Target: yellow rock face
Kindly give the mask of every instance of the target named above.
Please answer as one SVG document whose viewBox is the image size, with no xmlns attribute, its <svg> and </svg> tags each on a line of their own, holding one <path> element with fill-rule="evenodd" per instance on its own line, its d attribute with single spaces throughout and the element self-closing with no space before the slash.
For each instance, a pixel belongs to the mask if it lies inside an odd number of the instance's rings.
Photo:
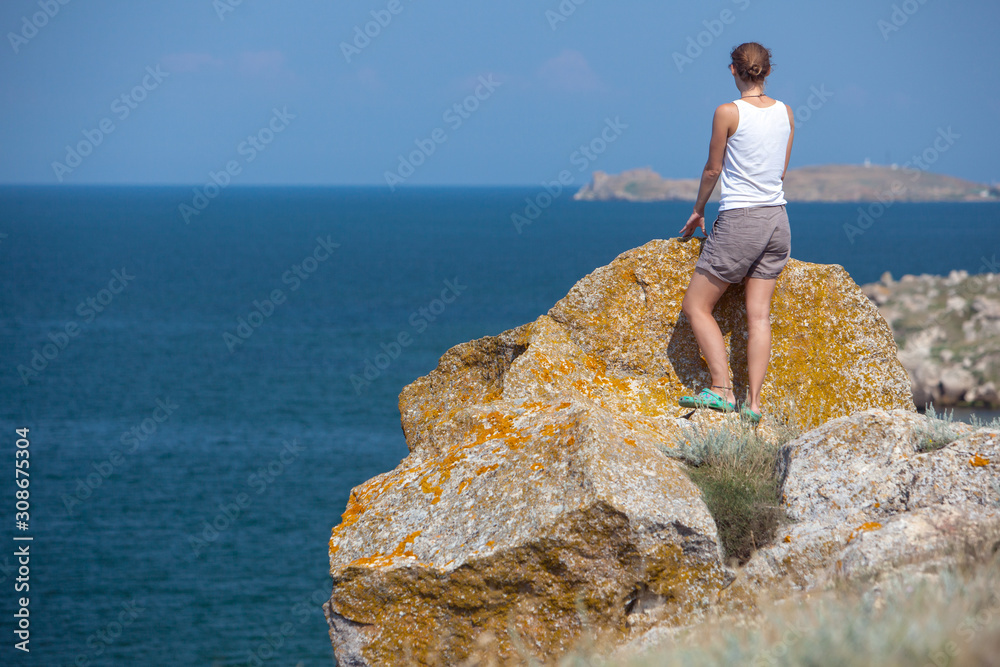
<svg viewBox="0 0 1000 667">
<path fill-rule="evenodd" d="M 648 242 L 581 280 L 546 316 L 511 331 L 456 346 L 442 357 L 436 370 L 406 387 L 399 398 L 402 424 L 411 453 L 397 468 L 353 489 L 346 512 L 329 541 L 334 590 L 326 611 L 338 660 L 345 664 L 393 664 L 403 655 L 425 664 L 455 664 L 483 645 L 505 658 L 527 653 L 548 661 L 568 649 L 585 628 L 618 641 L 646 617 L 687 622 L 713 604 L 734 575 L 722 564 L 715 526 L 698 492 L 679 464 L 663 455 L 657 445 L 675 442 L 692 424 L 736 418 L 702 411 L 685 420 L 691 411 L 677 406 L 678 398 L 709 384 L 708 372 L 680 307 L 701 243 L 676 240 Z M 791 261 L 779 281 L 773 304 L 773 353 L 764 393 L 765 420 L 793 411 L 804 427 L 870 407 L 913 409 L 907 376 L 897 360 L 892 335 L 876 309 L 841 268 Z M 738 398 L 746 381 L 746 329 L 742 287 L 732 287 L 715 311 L 729 346 Z"/>
<path fill-rule="evenodd" d="M 793 402 L 804 427 L 815 427 L 834 417 L 850 414 L 871 407 L 914 409 L 908 377 L 896 358 L 896 347 L 888 325 L 843 268 L 837 265 L 816 265 L 790 260 L 778 281 L 772 305 L 772 356 L 763 391 L 764 412 L 784 413 Z M 710 384 L 708 369 L 701 357 L 691 328 L 681 311 L 681 303 L 700 250 L 701 241 L 654 241 L 624 254 L 580 281 L 548 314 L 568 330 L 573 340 L 584 350 L 605 362 L 613 375 L 647 377 L 661 382 L 667 392 L 658 408 L 671 410 L 680 396 Z M 746 351 L 747 334 L 743 287 L 731 286 L 714 311 L 726 339 L 738 399 L 744 397 L 747 380 Z"/>
<path fill-rule="evenodd" d="M 435 434 L 450 442 L 453 418 L 466 405 L 486 403 L 502 398 L 535 397 L 566 391 L 589 397 L 615 412 L 640 417 L 680 417 L 690 411 L 676 406 L 679 398 L 709 385 L 711 379 L 681 305 L 700 250 L 700 240 L 656 240 L 626 253 L 579 281 L 566 297 L 533 324 L 457 346 L 444 355 L 435 371 L 406 387 L 399 398 L 403 426 L 411 452 L 435 443 Z M 896 347 L 888 325 L 841 266 L 803 263 L 792 259 L 779 279 L 772 304 L 772 355 L 763 391 L 764 414 L 793 415 L 804 429 L 871 407 L 914 410 L 908 376 L 896 357 Z M 726 341 L 738 400 L 745 396 L 747 377 L 746 352 L 747 334 L 743 287 L 732 286 L 714 311 Z M 549 348 L 560 348 L 545 356 L 536 353 Z M 526 361 L 519 357 L 529 351 L 533 352 Z"/>
</svg>

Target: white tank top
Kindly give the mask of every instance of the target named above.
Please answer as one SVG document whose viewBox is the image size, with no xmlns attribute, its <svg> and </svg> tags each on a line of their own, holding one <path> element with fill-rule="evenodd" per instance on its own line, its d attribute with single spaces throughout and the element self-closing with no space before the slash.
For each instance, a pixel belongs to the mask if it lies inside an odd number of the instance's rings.
<svg viewBox="0 0 1000 667">
<path fill-rule="evenodd" d="M 760 206 L 773 206 L 785 204 L 782 179 L 788 141 L 791 130 L 786 106 L 779 101 L 767 108 L 759 108 L 743 100 L 736 100 L 739 116 L 738 128 L 727 142 L 720 182 L 721 188 L 721 198 L 719 210 Z"/>
</svg>

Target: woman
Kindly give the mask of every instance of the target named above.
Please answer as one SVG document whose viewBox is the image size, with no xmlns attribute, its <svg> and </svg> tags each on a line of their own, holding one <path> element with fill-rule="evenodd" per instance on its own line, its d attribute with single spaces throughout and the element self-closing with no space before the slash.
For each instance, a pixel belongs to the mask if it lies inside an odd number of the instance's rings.
<svg viewBox="0 0 1000 667">
<path fill-rule="evenodd" d="M 790 231 L 782 192 L 795 130 L 792 108 L 764 94 L 764 83 L 771 70 L 770 51 L 754 41 L 737 46 L 731 53 L 730 69 L 741 98 L 718 107 L 715 112 L 708 161 L 703 172 L 694 211 L 679 233 L 687 238 L 697 229 L 705 230 L 704 208 L 721 175 L 720 212 L 704 245 L 682 305 L 712 375 L 712 385 L 695 397 L 685 396 L 680 401 L 680 406 L 732 411 L 736 406 L 722 333 L 711 312 L 730 284 L 745 282 L 748 335 L 748 392 L 740 414 L 755 424 L 761 420 L 760 394 L 770 355 L 771 340 L 769 311 L 777 277 L 787 262 L 790 252 Z"/>
</svg>

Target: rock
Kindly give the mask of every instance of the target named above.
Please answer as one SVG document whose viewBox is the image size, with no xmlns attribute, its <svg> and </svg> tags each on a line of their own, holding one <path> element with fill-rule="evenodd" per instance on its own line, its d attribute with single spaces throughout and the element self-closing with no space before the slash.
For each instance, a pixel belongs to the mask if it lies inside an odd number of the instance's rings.
<svg viewBox="0 0 1000 667">
<path fill-rule="evenodd" d="M 985 320 L 1000 320 L 1000 301 L 992 300 L 982 297 L 975 297 L 972 302 L 972 309 Z M 999 332 L 991 326 L 991 331 Z"/>
<path fill-rule="evenodd" d="M 957 295 L 948 297 L 946 304 L 946 310 L 954 312 L 963 316 L 967 305 L 965 298 Z"/>
<path fill-rule="evenodd" d="M 882 306 L 887 303 L 892 293 L 890 288 L 883 284 L 875 283 L 864 286 L 863 289 L 864 293 L 878 306 Z"/>
<path fill-rule="evenodd" d="M 833 585 L 839 578 L 869 577 L 909 562 L 930 562 L 966 548 L 1000 545 L 1000 430 L 978 430 L 961 423 L 947 425 L 907 411 L 874 409 L 831 421 L 789 443 L 784 451 L 787 464 L 783 492 L 790 524 L 780 531 L 778 541 L 755 552 L 732 591 L 796 589 L 811 590 Z M 934 436 L 950 443 L 939 450 L 920 452 L 920 447 Z"/>
<path fill-rule="evenodd" d="M 615 200 L 638 201 L 663 200 L 693 200 L 697 197 L 700 181 L 696 179 L 664 180 L 649 167 L 630 170 L 614 176 L 598 170 L 593 173 L 592 180 L 574 195 L 575 200 Z M 711 199 L 716 202 L 719 198 L 719 187 L 712 192 Z"/>
<path fill-rule="evenodd" d="M 869 583 L 875 591 L 882 583 L 903 580 L 911 582 L 994 557 L 1000 548 L 1000 430 L 934 420 L 908 411 L 873 409 L 831 421 L 789 443 L 783 450 L 783 500 L 788 520 L 773 543 L 756 551 L 731 586 L 720 595 L 720 601 L 750 605 L 759 600 L 797 599 L 850 582 Z M 657 623 L 615 650 L 613 659 L 624 660 L 678 634 L 676 626 Z M 721 623 L 746 624 L 746 609 L 731 611 L 719 604 Z M 934 440 L 940 449 L 924 448 Z"/>
<path fill-rule="evenodd" d="M 965 401 L 967 394 L 970 398 L 975 392 L 977 385 L 976 378 L 969 371 L 959 367 L 949 367 L 941 373 L 941 397 L 943 405 L 953 405 Z"/>
<path fill-rule="evenodd" d="M 938 408 L 959 405 L 982 405 L 989 408 L 1000 408 L 1000 402 L 984 386 L 1000 384 L 1000 281 L 997 274 L 987 273 L 971 276 L 965 271 L 951 271 L 948 276 L 903 276 L 901 280 L 890 283 L 884 280 L 861 287 L 890 325 L 899 346 L 899 357 L 909 374 L 915 402 L 922 408 L 931 403 Z"/>
<path fill-rule="evenodd" d="M 899 352 L 899 359 L 908 370 L 911 380 L 911 384 L 915 405 L 926 406 L 931 404 L 941 406 L 941 368 L 939 364 L 931 360 L 929 349 L 910 348 Z"/>
<path fill-rule="evenodd" d="M 944 284 L 948 286 L 955 286 L 959 285 L 966 280 L 969 276 L 968 272 L 964 270 L 952 270 L 944 280 Z"/>
<path fill-rule="evenodd" d="M 653 241 L 625 254 L 579 281 L 565 298 L 532 324 L 451 348 L 433 372 L 406 387 L 400 397 L 401 420 L 410 453 L 397 468 L 353 489 L 342 521 L 330 539 L 330 564 L 334 585 L 326 610 L 338 662 L 353 665 L 388 664 L 404 654 L 427 664 L 454 664 L 485 644 L 502 657 L 515 656 L 519 649 L 548 660 L 561 654 L 587 629 L 616 641 L 653 622 L 688 623 L 710 608 L 734 575 L 722 562 L 714 521 L 680 464 L 664 456 L 660 448 L 684 440 L 693 424 L 708 425 L 739 418 L 701 410 L 692 416 L 676 400 L 710 382 L 680 305 L 700 249 L 700 241 Z M 841 267 L 791 261 L 777 284 L 773 307 L 773 353 L 764 393 L 765 435 L 790 414 L 809 427 L 872 405 L 913 411 L 907 376 L 897 359 L 890 331 L 876 309 Z M 716 312 L 729 346 L 739 395 L 746 383 L 746 330 L 742 288 L 735 287 L 721 301 Z"/>
<path fill-rule="evenodd" d="M 993 382 L 989 382 L 976 388 L 971 400 L 974 403 L 986 405 L 1000 405 L 1000 396 L 996 387 Z"/>
<path fill-rule="evenodd" d="M 353 490 L 344 521 L 331 538 L 331 561 L 335 588 L 327 609 L 339 664 L 392 664 L 398 655 L 411 655 L 421 664 L 457 664 L 485 632 L 501 639 L 493 649 L 506 659 L 518 655 L 508 628 L 514 627 L 528 652 L 537 657 L 557 655 L 569 648 L 584 630 L 582 608 L 592 630 L 622 634 L 630 627 L 631 616 L 664 607 L 667 615 L 688 616 L 707 608 L 733 576 L 721 563 L 715 526 L 697 490 L 678 463 L 661 455 L 647 429 L 633 429 L 596 406 L 568 401 L 559 404 L 523 403 L 469 409 L 462 417 L 471 434 L 438 453 L 410 457 L 397 469 Z"/>
</svg>

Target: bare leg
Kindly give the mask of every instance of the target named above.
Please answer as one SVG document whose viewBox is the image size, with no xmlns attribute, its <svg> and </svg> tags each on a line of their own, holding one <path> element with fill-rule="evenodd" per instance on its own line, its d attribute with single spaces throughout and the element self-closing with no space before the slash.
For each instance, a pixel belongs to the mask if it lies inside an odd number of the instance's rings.
<svg viewBox="0 0 1000 667">
<path fill-rule="evenodd" d="M 707 272 L 696 270 L 683 300 L 682 309 L 689 321 L 702 353 L 705 358 L 712 376 L 712 385 L 719 387 L 731 387 L 730 371 L 722 333 L 712 313 L 715 305 L 730 285 Z M 712 390 L 729 402 L 736 402 L 732 389 L 716 389 Z"/>
<path fill-rule="evenodd" d="M 760 414 L 760 395 L 769 360 L 771 348 L 770 304 L 777 279 L 767 279 L 749 278 L 746 282 L 745 292 L 748 330 L 748 342 L 747 355 L 749 387 L 747 401 L 751 410 Z"/>
</svg>

